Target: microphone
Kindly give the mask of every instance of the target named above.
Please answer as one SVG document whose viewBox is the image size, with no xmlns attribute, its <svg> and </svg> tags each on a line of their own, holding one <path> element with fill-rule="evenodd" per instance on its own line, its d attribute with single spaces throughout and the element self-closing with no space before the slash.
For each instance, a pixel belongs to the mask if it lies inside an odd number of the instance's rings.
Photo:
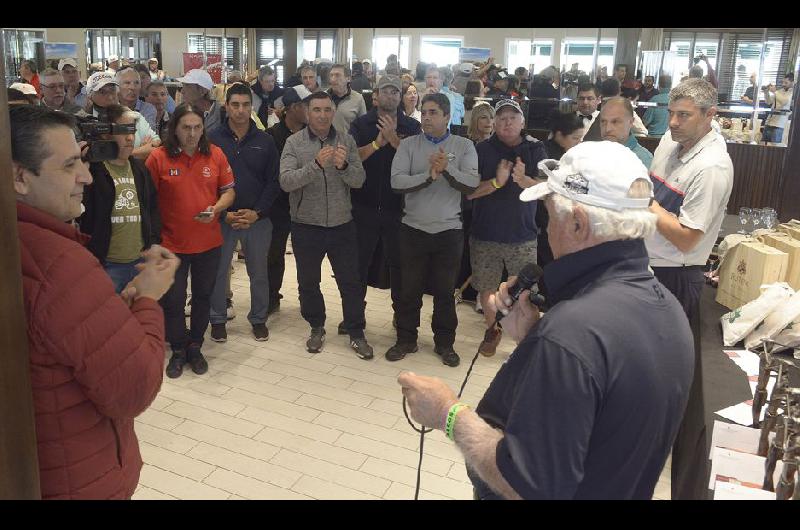
<svg viewBox="0 0 800 530">
<path fill-rule="evenodd" d="M 509 289 L 508 294 L 512 301 L 512 306 L 519 298 L 522 291 L 531 289 L 533 286 L 543 274 L 543 269 L 534 263 L 528 263 L 518 273 L 516 281 Z M 495 325 L 499 323 L 504 316 L 502 312 L 497 311 L 495 321 Z"/>
</svg>

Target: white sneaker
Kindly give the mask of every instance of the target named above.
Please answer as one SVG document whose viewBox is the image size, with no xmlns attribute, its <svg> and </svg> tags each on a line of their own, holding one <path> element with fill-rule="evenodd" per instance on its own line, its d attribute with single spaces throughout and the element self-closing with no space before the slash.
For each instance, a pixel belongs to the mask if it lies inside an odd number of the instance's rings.
<svg viewBox="0 0 800 530">
<path fill-rule="evenodd" d="M 475 308 L 474 308 L 477 313 L 482 314 L 483 314 L 483 311 L 479 297 L 476 301 Z"/>
</svg>

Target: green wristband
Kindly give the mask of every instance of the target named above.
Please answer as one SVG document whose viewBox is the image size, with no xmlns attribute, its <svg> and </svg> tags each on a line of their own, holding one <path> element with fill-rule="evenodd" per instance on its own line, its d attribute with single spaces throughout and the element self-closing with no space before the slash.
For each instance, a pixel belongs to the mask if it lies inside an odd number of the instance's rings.
<svg viewBox="0 0 800 530">
<path fill-rule="evenodd" d="M 445 432 L 447 437 L 455 442 L 454 436 L 455 436 L 454 432 L 456 420 L 457 416 L 460 411 L 464 409 L 469 408 L 466 404 L 461 402 L 457 402 L 449 409 L 446 421 Z"/>
</svg>

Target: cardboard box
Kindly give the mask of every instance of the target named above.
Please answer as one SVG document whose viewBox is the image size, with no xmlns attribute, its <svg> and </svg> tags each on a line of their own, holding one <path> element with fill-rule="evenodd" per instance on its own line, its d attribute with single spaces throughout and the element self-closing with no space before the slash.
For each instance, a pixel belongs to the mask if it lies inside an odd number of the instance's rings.
<svg viewBox="0 0 800 530">
<path fill-rule="evenodd" d="M 745 241 L 729 250 L 720 268 L 719 279 L 719 286 L 717 292 L 716 301 L 731 310 L 738 308 L 760 296 L 761 292 L 761 285 L 785 281 L 788 267 L 788 254 L 758 241 Z"/>
</svg>

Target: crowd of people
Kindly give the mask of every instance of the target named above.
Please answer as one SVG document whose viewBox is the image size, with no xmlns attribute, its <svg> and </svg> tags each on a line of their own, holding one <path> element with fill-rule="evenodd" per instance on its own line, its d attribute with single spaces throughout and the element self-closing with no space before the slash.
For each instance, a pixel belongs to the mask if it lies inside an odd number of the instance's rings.
<svg viewBox="0 0 800 530">
<path fill-rule="evenodd" d="M 440 380 L 404 373 L 399 379 L 413 416 L 424 425 L 444 429 L 462 450 L 479 498 L 649 498 L 673 444 L 673 498 L 703 498 L 707 454 L 697 450 L 704 434 L 698 324 L 702 270 L 717 236 L 732 187 L 733 170 L 724 140 L 711 125 L 716 109 L 716 89 L 704 79 L 686 79 L 667 94 L 667 117 L 637 113 L 626 90 L 653 101 L 661 95 L 652 78 L 633 88 L 617 77 L 576 84 L 576 110 L 551 114 L 549 139 L 540 141 L 527 134 L 521 94 L 544 94 L 560 80 L 556 68 L 528 80 L 524 68 L 511 75 L 495 65 L 418 66 L 413 76 L 391 57 L 385 70 L 373 78 L 372 63 L 303 65 L 282 88 L 272 67 L 262 67 L 252 81 L 236 75 L 220 89 L 202 69 L 187 71 L 175 102 L 152 67 L 122 67 L 115 61 L 83 82 L 73 77 L 74 61 L 66 60 L 40 76 L 41 105 L 14 104 L 11 113 L 12 145 L 35 393 L 50 395 L 63 390 L 80 397 L 82 422 L 63 432 L 54 419 L 71 413 L 72 401 L 36 399 L 44 497 L 131 496 L 141 464 L 131 420 L 154 399 L 163 374 L 180 378 L 187 364 L 196 375 L 211 369 L 201 350 L 206 336 L 224 343 L 231 304 L 230 269 L 237 246 L 241 247 L 250 284 L 249 321 L 255 341 L 269 340 L 268 318 L 280 308 L 288 236 L 296 263 L 301 316 L 309 325 L 307 352 L 320 353 L 326 340 L 326 304 L 320 287 L 323 259 L 328 256 L 341 297 L 343 318 L 336 328 L 360 359 L 374 359 L 367 335 L 366 293 L 377 255 L 385 261 L 397 340 L 383 355 L 394 363 L 417 351 L 423 293 L 433 294 L 434 353 L 447 367 L 461 364 L 454 347 L 458 326 L 453 293 L 468 253 L 469 277 L 489 328 L 502 311 L 504 332 L 519 345 L 473 413 Z M 524 264 L 542 264 L 548 311 L 542 318 L 525 293 L 512 307 L 507 291 Z M 83 164 L 89 145 L 74 138 L 74 116 L 113 124 L 101 139 L 116 144 L 115 158 Z M 96 466 L 84 466 L 60 448 L 90 431 L 94 432 Z M 635 140 L 644 122 L 664 129 L 654 155 Z M 502 334 L 486 335 L 478 350 L 487 357 L 495 353 Z M 163 344 L 168 344 L 172 355 L 164 369 Z M 191 280 L 190 321 L 186 322 L 189 276 Z"/>
</svg>

